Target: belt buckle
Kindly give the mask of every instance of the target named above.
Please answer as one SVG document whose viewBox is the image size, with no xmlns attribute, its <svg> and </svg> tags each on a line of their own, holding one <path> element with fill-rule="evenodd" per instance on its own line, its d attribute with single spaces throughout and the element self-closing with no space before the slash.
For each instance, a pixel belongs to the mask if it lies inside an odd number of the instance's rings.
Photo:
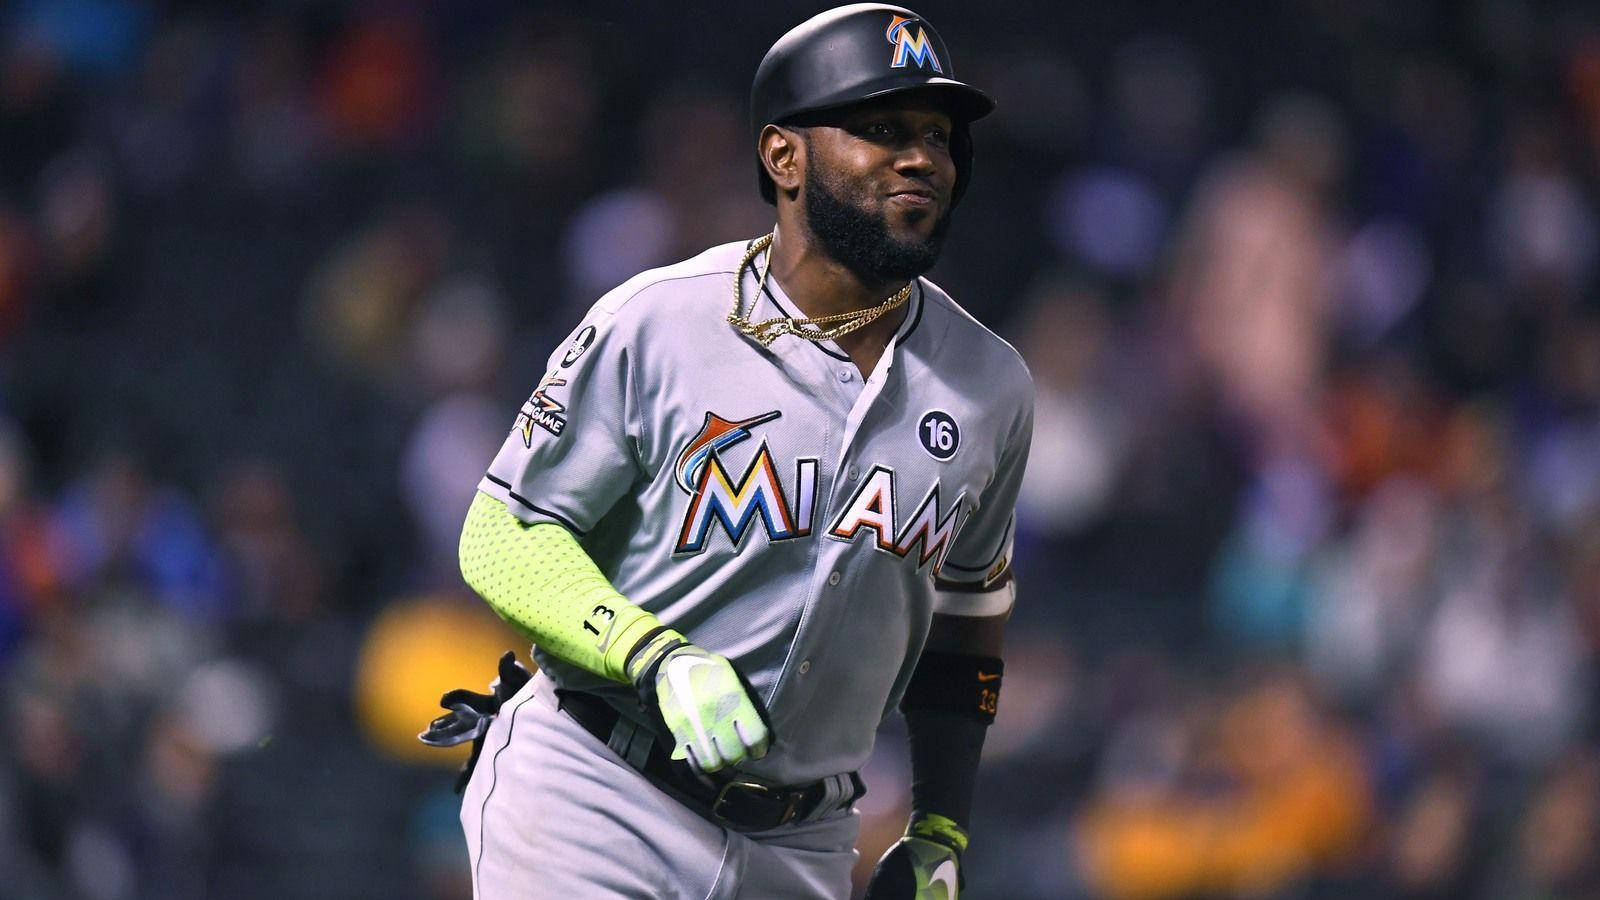
<svg viewBox="0 0 1600 900">
<path fill-rule="evenodd" d="M 723 812 L 723 806 L 727 802 L 730 791 L 736 788 L 765 796 L 774 795 L 774 790 L 767 785 L 752 781 L 742 780 L 732 780 L 722 785 L 718 791 L 711 809 L 713 816 L 725 822 L 733 822 Z M 800 795 L 795 792 L 791 791 L 776 825 L 788 824 L 795 818 Z"/>
</svg>

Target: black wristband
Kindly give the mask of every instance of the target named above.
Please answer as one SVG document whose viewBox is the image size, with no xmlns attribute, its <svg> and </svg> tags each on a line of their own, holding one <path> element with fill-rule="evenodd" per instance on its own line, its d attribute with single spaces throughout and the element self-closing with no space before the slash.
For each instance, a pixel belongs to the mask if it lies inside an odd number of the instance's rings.
<svg viewBox="0 0 1600 900">
<path fill-rule="evenodd" d="M 988 725 L 994 721 L 1003 673 L 1003 662 L 1000 658 L 941 652 L 923 652 L 901 701 L 901 708 L 905 713 L 920 712 L 947 713 Z"/>
<path fill-rule="evenodd" d="M 637 640 L 624 658 L 623 668 L 625 672 L 631 669 L 635 658 L 655 637 L 668 630 L 668 626 L 658 625 L 645 633 L 642 637 Z"/>
</svg>

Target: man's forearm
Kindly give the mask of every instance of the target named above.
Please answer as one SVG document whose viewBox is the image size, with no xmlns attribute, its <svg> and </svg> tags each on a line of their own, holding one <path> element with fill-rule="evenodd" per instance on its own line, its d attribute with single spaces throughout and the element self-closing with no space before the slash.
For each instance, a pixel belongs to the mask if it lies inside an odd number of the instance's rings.
<svg viewBox="0 0 1600 900">
<path fill-rule="evenodd" d="M 933 814 L 953 820 L 963 829 L 968 829 L 979 763 L 987 726 L 970 719 L 946 713 L 913 711 L 906 713 L 912 770 L 913 821 Z"/>
<path fill-rule="evenodd" d="M 616 681 L 633 684 L 659 714 L 664 736 L 672 740 L 671 758 L 685 760 L 696 770 L 707 773 L 765 756 L 772 738 L 762 703 L 728 659 L 698 647 L 617 592 L 566 528 L 550 524 L 529 525 L 515 518 L 499 500 L 480 492 L 469 511 L 459 550 L 464 578 L 501 616 L 542 649 L 573 664 Z M 670 664 L 691 656 L 695 660 L 670 678 Z"/>
<path fill-rule="evenodd" d="M 1002 670 L 1000 659 L 1006 615 L 982 617 L 936 615 L 917 672 L 902 704 L 907 722 L 912 766 L 913 821 L 933 815 L 951 819 L 963 829 L 968 826 L 984 736 L 995 713 Z"/>
<path fill-rule="evenodd" d="M 465 581 L 504 619 L 540 648 L 577 666 L 621 683 L 630 680 L 625 668 L 630 653 L 641 640 L 662 628 L 655 616 L 631 603 L 614 589 L 569 531 L 555 524 L 527 524 L 514 517 L 502 502 L 480 491 L 469 511 L 460 542 L 460 564 Z"/>
</svg>

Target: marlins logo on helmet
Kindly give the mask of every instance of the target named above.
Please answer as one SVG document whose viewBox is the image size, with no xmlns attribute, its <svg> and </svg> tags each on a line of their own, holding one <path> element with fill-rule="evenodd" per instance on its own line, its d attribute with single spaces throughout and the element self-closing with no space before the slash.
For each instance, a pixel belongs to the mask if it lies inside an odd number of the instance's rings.
<svg viewBox="0 0 1600 900">
<path fill-rule="evenodd" d="M 924 29 L 913 27 L 917 20 L 893 14 L 885 33 L 886 40 L 895 46 L 891 68 L 904 68 L 914 60 L 919 68 L 931 66 L 934 72 L 942 74 L 943 69 L 934 48 Z"/>
</svg>

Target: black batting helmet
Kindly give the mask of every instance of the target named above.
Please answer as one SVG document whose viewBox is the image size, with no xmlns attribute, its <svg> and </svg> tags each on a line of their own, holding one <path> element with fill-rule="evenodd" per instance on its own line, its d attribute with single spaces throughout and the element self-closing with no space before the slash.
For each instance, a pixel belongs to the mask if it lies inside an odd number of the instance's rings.
<svg viewBox="0 0 1600 900">
<path fill-rule="evenodd" d="M 770 48 L 756 71 L 751 94 L 751 121 L 757 136 L 766 125 L 780 123 L 806 113 L 839 108 L 889 95 L 916 90 L 936 93 L 952 117 L 951 153 L 958 171 L 952 191 L 952 206 L 959 201 L 970 175 L 972 151 L 968 124 L 994 110 L 994 101 L 983 92 L 956 79 L 946 46 L 932 26 L 914 12 L 900 7 L 873 3 L 857 3 L 825 11 L 789 31 Z M 776 187 L 757 159 L 761 194 L 768 203 L 776 203 Z"/>
</svg>

